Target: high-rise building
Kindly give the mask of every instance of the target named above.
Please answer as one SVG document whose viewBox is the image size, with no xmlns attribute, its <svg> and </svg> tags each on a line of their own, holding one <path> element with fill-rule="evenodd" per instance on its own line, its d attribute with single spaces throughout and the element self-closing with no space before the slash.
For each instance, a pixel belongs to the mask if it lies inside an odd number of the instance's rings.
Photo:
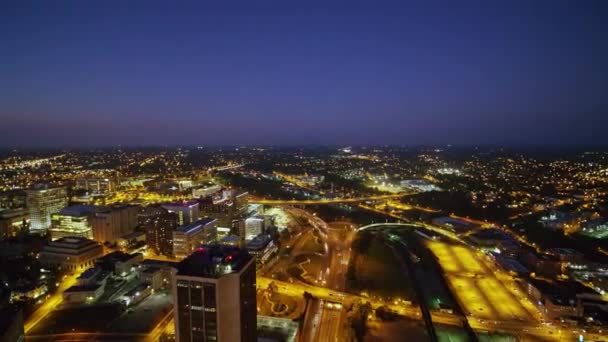
<svg viewBox="0 0 608 342">
<path fill-rule="evenodd" d="M 177 342 L 210 341 L 238 341 L 249 342 L 256 341 L 256 314 L 255 265 L 254 258 L 244 249 L 232 246 L 208 245 L 200 248 L 178 264 L 173 287 L 173 296 L 175 305 L 174 318 Z"/>
<path fill-rule="evenodd" d="M 211 218 L 204 218 L 191 224 L 180 226 L 173 233 L 173 253 L 176 257 L 181 258 L 186 257 L 195 250 L 202 244 L 214 243 L 217 238 L 217 219 Z"/>
<path fill-rule="evenodd" d="M 178 217 L 176 213 L 172 213 L 165 209 L 160 207 L 148 207 L 143 209 L 139 216 L 139 221 L 146 235 L 146 241 L 148 248 L 158 255 L 173 255 L 173 233 L 177 227 Z"/>
<path fill-rule="evenodd" d="M 61 186 L 57 187 L 53 187 L 46 185 L 38 185 L 33 188 L 26 190 L 26 202 L 30 217 L 30 231 L 34 233 L 45 234 L 47 229 L 51 227 L 51 214 L 57 213 L 68 204 L 68 200 L 66 188 Z"/>
<path fill-rule="evenodd" d="M 186 225 L 194 222 L 198 220 L 200 216 L 199 203 L 196 201 L 185 201 L 183 202 L 164 204 L 161 206 L 171 212 L 175 212 L 178 216 L 178 221 L 179 225 Z"/>
<path fill-rule="evenodd" d="M 108 178 L 83 178 L 76 181 L 76 188 L 83 189 L 90 193 L 92 195 L 104 195 L 114 193 L 116 190 L 116 181 L 112 179 Z"/>
<path fill-rule="evenodd" d="M 139 206 L 130 205 L 121 205 L 97 210 L 91 220 L 93 236 L 93 239 L 101 243 L 108 242 L 115 243 L 118 238 L 125 235 L 133 232 L 138 223 Z"/>
<path fill-rule="evenodd" d="M 49 230 L 51 234 L 51 239 L 54 240 L 64 237 L 81 237 L 91 239 L 93 238 L 92 225 L 92 219 L 98 206 L 86 205 L 75 205 L 64 208 L 57 213 L 52 214 L 51 217 L 52 224 Z"/>
</svg>

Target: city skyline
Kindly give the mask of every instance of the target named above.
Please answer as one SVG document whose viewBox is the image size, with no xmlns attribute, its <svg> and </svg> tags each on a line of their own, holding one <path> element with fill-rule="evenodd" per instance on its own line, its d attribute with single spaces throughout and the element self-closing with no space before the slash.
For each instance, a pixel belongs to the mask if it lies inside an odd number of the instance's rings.
<svg viewBox="0 0 608 342">
<path fill-rule="evenodd" d="M 607 5 L 600 0 L 574 4 L 568 1 L 496 2 L 468 1 L 457 5 L 444 2 L 413 4 L 387 2 L 379 4 L 289 4 L 274 2 L 251 4 L 206 4 L 182 3 L 179 7 L 155 2 L 120 4 L 3 4 L 0 32 L 8 52 L 0 57 L 0 85 L 4 90 L 0 96 L 0 147 L 67 147 L 175 145 L 364 145 L 368 144 L 427 145 L 608 145 L 602 129 L 607 123 L 608 55 L 604 32 L 608 31 Z"/>
</svg>

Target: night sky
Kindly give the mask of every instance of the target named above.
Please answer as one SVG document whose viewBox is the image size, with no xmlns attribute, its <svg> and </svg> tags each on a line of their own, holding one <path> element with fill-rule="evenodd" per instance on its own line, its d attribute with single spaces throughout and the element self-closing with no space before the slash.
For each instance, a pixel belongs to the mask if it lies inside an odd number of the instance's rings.
<svg viewBox="0 0 608 342">
<path fill-rule="evenodd" d="M 228 144 L 384 144 L 537 145 L 608 144 L 608 0 L 563 1 L 553 0 L 461 1 L 336 2 L 284 1 L 200 1 L 175 5 L 173 1 L 1 1 L 0 12 L 0 147 Z"/>
</svg>

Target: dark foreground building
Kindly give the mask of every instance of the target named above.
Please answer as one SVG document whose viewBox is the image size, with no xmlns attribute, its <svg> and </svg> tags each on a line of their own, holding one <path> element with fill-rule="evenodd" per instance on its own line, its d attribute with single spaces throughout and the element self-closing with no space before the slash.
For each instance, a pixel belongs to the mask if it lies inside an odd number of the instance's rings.
<svg viewBox="0 0 608 342">
<path fill-rule="evenodd" d="M 253 257 L 244 249 L 232 246 L 216 245 L 204 245 L 177 265 L 173 292 L 175 307 L 174 313 L 176 338 L 178 342 L 211 341 L 231 342 L 236 341 L 252 342 L 256 340 L 256 319 L 255 262 Z"/>
</svg>

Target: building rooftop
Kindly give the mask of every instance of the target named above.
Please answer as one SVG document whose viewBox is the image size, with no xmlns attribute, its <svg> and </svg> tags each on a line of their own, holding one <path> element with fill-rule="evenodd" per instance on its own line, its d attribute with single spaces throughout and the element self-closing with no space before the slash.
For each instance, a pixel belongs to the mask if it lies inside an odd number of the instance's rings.
<svg viewBox="0 0 608 342">
<path fill-rule="evenodd" d="M 118 251 L 117 251 L 110 253 L 98 259 L 99 262 L 104 262 L 113 263 L 111 264 L 118 262 L 126 262 L 132 259 L 142 255 L 141 253 L 137 253 L 131 254 Z"/>
<path fill-rule="evenodd" d="M 174 202 L 170 203 L 162 204 L 163 207 L 193 207 L 198 205 L 199 204 L 198 201 L 195 200 L 192 200 L 188 201 Z"/>
<path fill-rule="evenodd" d="M 271 234 L 260 234 L 256 236 L 253 239 L 247 243 L 247 249 L 250 250 L 260 250 L 266 247 L 268 244 L 272 239 L 270 235 Z"/>
<path fill-rule="evenodd" d="M 88 215 L 93 212 L 97 209 L 97 206 L 91 205 L 74 205 L 61 209 L 63 210 L 59 211 L 59 215 L 68 216 L 84 216 Z"/>
<path fill-rule="evenodd" d="M 181 226 L 176 229 L 176 231 L 187 233 L 191 232 L 197 229 L 201 229 L 206 225 L 214 221 L 217 221 L 217 219 L 209 217 L 207 217 L 199 220 L 190 224 Z"/>
<path fill-rule="evenodd" d="M 487 229 L 471 234 L 471 236 L 477 239 L 482 240 L 499 240 L 508 241 L 512 240 L 511 236 L 510 236 L 506 233 L 498 229 Z"/>
<path fill-rule="evenodd" d="M 69 293 L 72 292 L 85 292 L 94 291 L 98 289 L 98 288 L 102 286 L 101 284 L 92 284 L 88 285 L 75 285 L 65 290 L 65 292 Z"/>
<path fill-rule="evenodd" d="M 204 245 L 178 264 L 177 268 L 178 270 L 177 275 L 193 276 L 211 278 L 218 278 L 226 274 L 239 272 L 253 257 L 244 249 L 238 247 L 225 245 Z"/>
<path fill-rule="evenodd" d="M 48 244 L 49 247 L 57 247 L 77 249 L 85 247 L 91 245 L 98 245 L 98 243 L 92 240 L 82 237 L 72 236 L 67 237 L 63 237 L 53 241 L 50 241 Z"/>
</svg>

